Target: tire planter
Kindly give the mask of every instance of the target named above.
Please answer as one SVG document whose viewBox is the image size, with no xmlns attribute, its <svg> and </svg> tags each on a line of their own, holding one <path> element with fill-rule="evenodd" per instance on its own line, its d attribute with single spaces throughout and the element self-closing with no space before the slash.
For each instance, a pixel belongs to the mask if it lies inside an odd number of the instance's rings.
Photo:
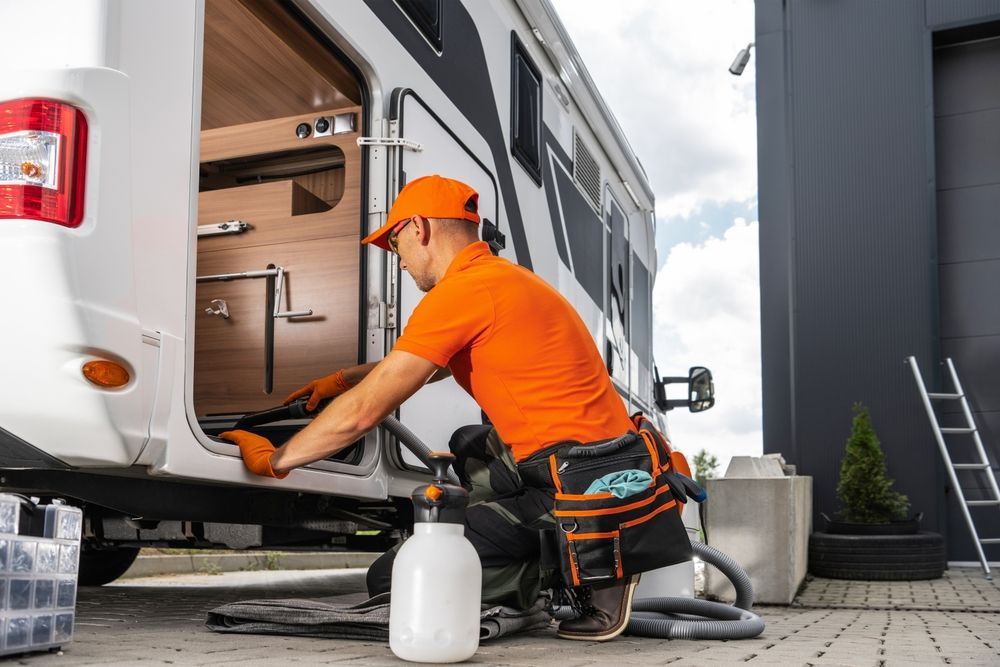
<svg viewBox="0 0 1000 667">
<path fill-rule="evenodd" d="M 911 534 L 891 535 L 857 535 L 817 532 L 810 535 L 809 550 L 809 572 L 815 576 L 840 579 L 867 580 L 911 580 L 940 578 L 947 566 L 946 552 L 943 537 L 937 533 L 922 531 Z"/>
<path fill-rule="evenodd" d="M 823 514 L 827 524 L 825 532 L 829 534 L 874 535 L 891 535 L 914 534 L 919 531 L 919 525 L 922 515 L 912 519 L 882 524 L 863 524 L 840 521 L 831 519 Z"/>
</svg>

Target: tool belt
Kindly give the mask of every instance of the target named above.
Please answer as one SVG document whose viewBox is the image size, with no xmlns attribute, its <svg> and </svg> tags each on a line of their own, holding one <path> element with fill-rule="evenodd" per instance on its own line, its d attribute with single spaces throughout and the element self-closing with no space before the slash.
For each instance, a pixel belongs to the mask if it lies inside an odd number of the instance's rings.
<svg viewBox="0 0 1000 667">
<path fill-rule="evenodd" d="M 559 569 L 566 585 L 571 587 L 609 581 L 689 560 L 692 556 L 690 542 L 680 516 L 681 505 L 690 494 L 700 501 L 704 495 L 695 483 L 677 470 L 680 453 L 671 451 L 665 439 L 640 412 L 632 417 L 636 430 L 614 439 L 590 443 L 566 442 L 551 446 L 519 464 L 518 469 L 526 484 L 554 488 L 554 512 L 558 530 L 542 532 L 542 569 Z M 652 479 L 648 488 L 620 499 L 608 491 L 586 494 L 593 481 L 608 474 L 628 470 L 639 470 L 648 473 Z"/>
</svg>

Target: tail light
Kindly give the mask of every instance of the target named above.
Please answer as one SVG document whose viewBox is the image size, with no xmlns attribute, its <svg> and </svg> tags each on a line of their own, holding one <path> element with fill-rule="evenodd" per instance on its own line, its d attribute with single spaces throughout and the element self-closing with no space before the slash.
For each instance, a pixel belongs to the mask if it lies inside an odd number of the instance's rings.
<svg viewBox="0 0 1000 667">
<path fill-rule="evenodd" d="M 78 227 L 83 217 L 84 182 L 86 162 L 87 122 L 80 109 L 56 101 L 40 99 L 22 99 L 0 103 L 0 218 L 24 218 L 50 222 L 69 227 Z"/>
</svg>

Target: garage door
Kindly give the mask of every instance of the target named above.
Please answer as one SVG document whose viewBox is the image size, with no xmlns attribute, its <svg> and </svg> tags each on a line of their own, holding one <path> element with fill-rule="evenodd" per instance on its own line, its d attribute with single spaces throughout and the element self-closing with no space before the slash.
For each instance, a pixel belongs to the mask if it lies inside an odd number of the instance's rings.
<svg viewBox="0 0 1000 667">
<path fill-rule="evenodd" d="M 995 470 L 1000 459 L 1000 270 L 1000 34 L 995 38 L 957 44 L 938 45 L 935 51 L 934 85 L 940 293 L 940 327 L 942 355 L 953 357 Z M 949 554 L 961 560 L 975 560 L 971 541 L 953 497 L 949 499 Z M 1000 537 L 1000 514 L 995 507 L 972 508 L 981 537 Z M 980 473 L 959 472 L 969 500 L 983 497 L 985 482 Z M 954 443 L 953 461 L 973 460 L 970 436 L 952 436 L 948 443 Z M 986 547 L 991 561 L 1000 558 L 999 547 Z M 944 421 L 955 420 L 957 405 Z"/>
</svg>

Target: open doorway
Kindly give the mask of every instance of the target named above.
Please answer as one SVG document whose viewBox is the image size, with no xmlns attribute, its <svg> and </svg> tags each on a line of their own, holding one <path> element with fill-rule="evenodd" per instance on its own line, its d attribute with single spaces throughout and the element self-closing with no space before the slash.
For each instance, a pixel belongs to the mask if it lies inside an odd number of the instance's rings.
<svg viewBox="0 0 1000 667">
<path fill-rule="evenodd" d="M 359 362 L 360 241 L 362 196 L 361 154 L 356 142 L 362 127 L 361 86 L 350 68 L 277 3 L 261 0 L 206 0 L 197 242 L 193 398 L 195 413 L 205 433 L 215 434 L 230 427 L 241 415 L 279 405 L 287 394 L 314 378 Z M 303 426 L 299 423 L 282 423 L 261 430 L 278 445 Z M 361 453 L 350 447 L 335 458 L 349 463 Z"/>
</svg>

